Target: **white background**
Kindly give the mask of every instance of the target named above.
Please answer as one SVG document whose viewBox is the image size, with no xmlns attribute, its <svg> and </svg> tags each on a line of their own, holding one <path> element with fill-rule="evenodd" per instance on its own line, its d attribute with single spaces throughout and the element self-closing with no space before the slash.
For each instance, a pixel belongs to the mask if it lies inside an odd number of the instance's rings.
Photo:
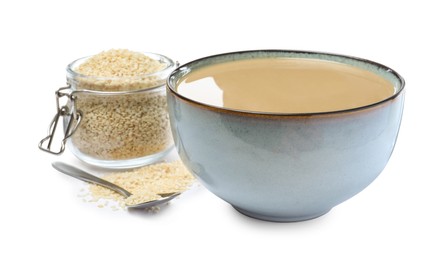
<svg viewBox="0 0 439 260">
<path fill-rule="evenodd" d="M 437 36 L 439 21 L 435 1 L 338 1 L 225 1 L 105 1 L 23 1 L 18 0 L 0 2 L 0 65 L 1 159 L 0 259 L 289 259 L 418 259 L 438 259 L 439 209 L 437 113 L 439 100 L 438 79 L 439 41 Z M 135 214 L 98 208 L 94 205 L 82 202 L 77 196 L 83 183 L 54 171 L 49 164 L 56 160 L 75 161 L 68 151 L 59 158 L 37 150 L 37 143 L 46 134 L 49 122 L 55 111 L 54 91 L 65 84 L 65 66 L 74 59 L 112 48 L 123 48 L 161 53 L 183 63 L 208 55 L 229 51 L 270 48 L 324 51 L 356 56 L 380 62 L 398 71 L 406 80 L 406 105 L 399 138 L 393 155 L 386 168 L 377 180 L 359 195 L 336 207 L 327 215 L 311 221 L 285 224 L 264 222 L 244 217 L 200 186 L 195 187 L 158 214 Z"/>
</svg>

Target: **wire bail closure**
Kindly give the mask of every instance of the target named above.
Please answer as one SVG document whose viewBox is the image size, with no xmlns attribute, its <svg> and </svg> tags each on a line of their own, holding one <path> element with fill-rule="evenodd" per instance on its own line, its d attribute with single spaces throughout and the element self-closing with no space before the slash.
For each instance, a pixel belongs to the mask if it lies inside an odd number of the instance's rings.
<svg viewBox="0 0 439 260">
<path fill-rule="evenodd" d="M 65 145 L 68 138 L 72 136 L 78 127 L 81 121 L 82 117 L 82 112 L 76 109 L 76 96 L 74 95 L 75 91 L 71 91 L 70 85 L 59 89 L 55 92 L 56 100 L 57 112 L 52 121 L 49 128 L 48 135 L 39 142 L 39 149 L 52 154 L 59 155 L 63 153 L 65 149 Z M 57 150 L 52 149 L 52 144 L 55 138 L 57 131 L 58 124 L 60 119 L 64 120 L 64 131 L 59 149 Z M 65 98 L 67 99 L 65 103 L 61 104 L 60 99 Z"/>
</svg>

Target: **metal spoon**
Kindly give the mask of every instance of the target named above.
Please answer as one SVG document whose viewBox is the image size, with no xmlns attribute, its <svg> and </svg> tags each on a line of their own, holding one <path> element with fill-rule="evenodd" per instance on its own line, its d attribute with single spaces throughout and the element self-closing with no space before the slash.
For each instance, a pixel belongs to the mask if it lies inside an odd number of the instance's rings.
<svg viewBox="0 0 439 260">
<path fill-rule="evenodd" d="M 75 167 L 62 162 L 53 162 L 52 166 L 59 171 L 70 176 L 84 181 L 102 186 L 112 190 L 120 194 L 126 198 L 132 195 L 131 193 L 121 187 L 114 184 L 103 179 L 99 178 L 84 171 Z M 162 198 L 156 200 L 148 201 L 137 204 L 130 205 L 126 205 L 127 208 L 136 208 L 141 209 L 148 208 L 162 204 L 168 202 L 176 197 L 181 194 L 178 191 L 173 193 L 167 193 L 159 194 Z"/>
</svg>

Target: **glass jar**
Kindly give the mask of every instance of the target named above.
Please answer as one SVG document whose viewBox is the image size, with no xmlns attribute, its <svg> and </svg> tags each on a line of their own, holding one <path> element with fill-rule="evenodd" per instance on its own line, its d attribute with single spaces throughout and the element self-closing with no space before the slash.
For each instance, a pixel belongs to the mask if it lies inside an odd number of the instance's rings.
<svg viewBox="0 0 439 260">
<path fill-rule="evenodd" d="M 165 156 L 173 148 L 173 143 L 169 123 L 169 118 L 167 110 L 165 85 L 168 75 L 175 69 L 176 65 L 172 60 L 162 55 L 150 53 L 143 53 L 149 57 L 163 64 L 163 68 L 155 73 L 133 77 L 97 77 L 80 74 L 75 71 L 78 66 L 86 61 L 89 57 L 78 59 L 67 66 L 67 81 L 68 87 L 57 90 L 58 113 L 62 116 L 64 128 L 64 140 L 74 155 L 81 160 L 89 164 L 109 168 L 128 168 L 137 167 L 151 163 Z M 68 100 L 65 106 L 61 106 L 59 99 L 66 96 Z"/>
</svg>

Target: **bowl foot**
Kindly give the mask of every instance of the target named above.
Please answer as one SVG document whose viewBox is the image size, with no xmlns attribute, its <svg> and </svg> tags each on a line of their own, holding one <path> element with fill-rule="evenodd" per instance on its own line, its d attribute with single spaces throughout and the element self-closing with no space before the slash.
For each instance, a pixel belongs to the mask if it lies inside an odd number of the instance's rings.
<svg viewBox="0 0 439 260">
<path fill-rule="evenodd" d="M 260 220 L 268 221 L 273 222 L 296 222 L 309 220 L 320 217 L 320 216 L 324 215 L 330 211 L 331 209 L 323 211 L 315 214 L 296 216 L 270 216 L 248 211 L 238 207 L 232 205 L 237 211 L 246 216 Z"/>
</svg>

